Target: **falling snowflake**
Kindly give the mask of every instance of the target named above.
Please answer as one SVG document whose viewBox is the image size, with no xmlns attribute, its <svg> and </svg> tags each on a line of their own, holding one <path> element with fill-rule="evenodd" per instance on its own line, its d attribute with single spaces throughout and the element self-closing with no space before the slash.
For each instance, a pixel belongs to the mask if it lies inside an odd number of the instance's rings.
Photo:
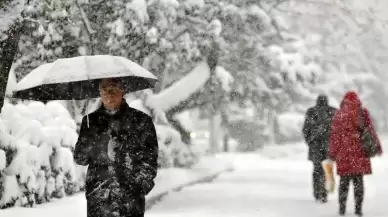
<svg viewBox="0 0 388 217">
<path fill-rule="evenodd" d="M 125 157 L 125 164 L 126 168 L 130 169 L 131 171 L 132 169 L 132 160 L 129 155 L 128 152 Z"/>
</svg>

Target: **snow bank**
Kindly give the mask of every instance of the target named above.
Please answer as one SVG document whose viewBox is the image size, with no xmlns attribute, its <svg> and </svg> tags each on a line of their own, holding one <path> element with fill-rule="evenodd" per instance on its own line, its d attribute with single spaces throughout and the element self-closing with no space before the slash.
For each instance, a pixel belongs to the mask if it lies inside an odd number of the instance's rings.
<svg viewBox="0 0 388 217">
<path fill-rule="evenodd" d="M 29 207 L 33 206 L 37 203 L 42 203 L 50 200 L 55 197 L 60 198 L 67 194 L 71 194 L 80 190 L 80 186 L 78 182 L 77 166 L 74 164 L 72 151 L 78 137 L 74 120 L 71 119 L 70 115 L 62 105 L 56 102 L 51 102 L 46 105 L 39 102 L 32 102 L 25 105 L 21 104 L 13 105 L 8 103 L 4 106 L 0 115 L 0 134 L 2 142 L 0 146 L 0 171 L 6 175 L 0 179 L 0 189 L 6 189 L 0 196 L 0 208 L 4 208 L 12 206 L 20 206 Z M 6 162 L 7 157 L 11 162 Z"/>
<path fill-rule="evenodd" d="M 148 200 L 158 196 L 162 194 L 187 185 L 195 183 L 213 175 L 233 169 L 233 164 L 229 161 L 224 159 L 218 158 L 216 155 L 211 157 L 203 157 L 199 162 L 194 165 L 189 169 L 172 168 L 159 170 L 155 182 L 156 184 L 154 188 L 147 197 Z"/>
</svg>

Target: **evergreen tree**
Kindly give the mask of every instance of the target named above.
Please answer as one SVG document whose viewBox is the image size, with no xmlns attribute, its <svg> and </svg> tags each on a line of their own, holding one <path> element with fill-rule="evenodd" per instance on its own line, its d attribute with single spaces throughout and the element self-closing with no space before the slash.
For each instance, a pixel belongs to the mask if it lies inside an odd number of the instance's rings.
<svg viewBox="0 0 388 217">
<path fill-rule="evenodd" d="M 37 0 L 31 0 L 28 10 L 26 10 L 25 14 L 28 18 L 25 22 L 25 26 L 19 45 L 19 50 L 15 64 L 16 64 L 15 70 L 18 81 L 19 80 L 31 71 L 42 64 L 55 61 L 57 59 L 77 56 L 82 52 L 81 48 L 83 42 L 79 40 L 81 26 L 79 26 L 75 17 L 76 11 L 72 0 L 41 1 Z"/>
<path fill-rule="evenodd" d="M 0 108 L 2 108 L 4 104 L 4 99 L 8 78 L 9 73 L 17 51 L 20 37 L 24 24 L 23 20 L 21 17 L 24 7 L 23 1 L 15 0 L 5 0 L 0 2 L 0 11 L 3 15 L 0 26 Z"/>
</svg>

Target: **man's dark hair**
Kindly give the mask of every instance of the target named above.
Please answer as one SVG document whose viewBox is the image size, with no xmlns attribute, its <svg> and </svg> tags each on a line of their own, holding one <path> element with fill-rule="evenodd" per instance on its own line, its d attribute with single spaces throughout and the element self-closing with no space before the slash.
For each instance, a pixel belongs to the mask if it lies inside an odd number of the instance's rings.
<svg viewBox="0 0 388 217">
<path fill-rule="evenodd" d="M 100 85 L 103 80 L 108 80 L 108 82 L 114 85 L 117 85 L 121 87 L 122 88 L 124 88 L 124 84 L 122 82 L 120 78 L 109 78 L 105 79 L 102 79 L 99 81 Z"/>
</svg>

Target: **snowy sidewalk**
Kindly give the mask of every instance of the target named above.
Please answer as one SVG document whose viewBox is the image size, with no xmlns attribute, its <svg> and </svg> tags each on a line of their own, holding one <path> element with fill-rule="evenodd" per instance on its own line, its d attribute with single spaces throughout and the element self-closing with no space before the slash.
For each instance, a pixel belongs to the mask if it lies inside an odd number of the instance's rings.
<svg viewBox="0 0 388 217">
<path fill-rule="evenodd" d="M 233 159 L 235 166 L 235 171 L 231 173 L 225 173 L 213 182 L 189 187 L 180 192 L 172 193 L 146 213 L 146 217 L 222 217 L 255 217 L 259 216 L 266 217 L 324 217 L 337 216 L 337 192 L 330 196 L 329 204 L 318 204 L 312 200 L 311 183 L 311 165 L 306 160 L 306 148 L 303 143 L 295 146 L 269 148 L 260 153 L 229 155 L 223 156 L 227 159 Z M 386 203 L 388 195 L 388 161 L 385 157 L 374 160 L 374 175 L 366 177 L 366 195 L 364 207 L 365 217 L 388 217 L 388 207 Z M 349 193 L 348 208 L 348 216 L 353 216 L 353 191 Z"/>
<path fill-rule="evenodd" d="M 158 201 L 161 196 L 168 195 L 169 192 L 186 185 L 190 185 L 197 182 L 201 182 L 218 175 L 221 173 L 232 169 L 230 164 L 226 160 L 215 157 L 204 157 L 191 169 L 177 169 L 179 168 L 164 169 L 160 170 L 155 180 L 156 186 L 148 196 L 147 194 L 147 205 L 152 205 Z M 57 201 L 39 205 L 34 208 L 23 208 L 19 207 L 2 210 L 0 210 L 0 217 L 54 217 L 52 216 L 60 217 L 86 217 L 86 200 L 83 192 L 76 195 L 57 200 Z"/>
</svg>

